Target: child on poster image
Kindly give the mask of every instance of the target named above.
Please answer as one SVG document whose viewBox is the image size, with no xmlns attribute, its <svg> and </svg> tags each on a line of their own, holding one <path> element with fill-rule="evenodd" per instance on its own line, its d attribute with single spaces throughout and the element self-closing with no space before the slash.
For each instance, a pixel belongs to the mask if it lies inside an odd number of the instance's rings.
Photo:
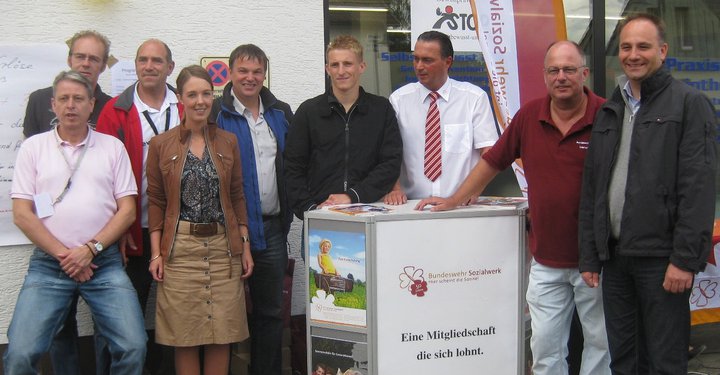
<svg viewBox="0 0 720 375">
<path fill-rule="evenodd" d="M 336 269 L 333 262 L 332 258 L 329 253 L 332 246 L 331 240 L 327 239 L 322 239 L 319 245 L 320 252 L 318 255 L 318 263 L 322 274 L 336 275 L 339 276 L 340 274 Z"/>
<path fill-rule="evenodd" d="M 314 369 L 311 375 L 332 375 L 326 371 L 326 367 L 323 363 L 319 363 L 314 366 Z"/>
</svg>

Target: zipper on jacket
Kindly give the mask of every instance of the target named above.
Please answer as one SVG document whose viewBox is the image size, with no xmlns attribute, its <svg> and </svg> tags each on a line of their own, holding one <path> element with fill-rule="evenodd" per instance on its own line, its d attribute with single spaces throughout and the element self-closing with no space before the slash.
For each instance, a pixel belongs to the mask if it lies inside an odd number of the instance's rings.
<svg viewBox="0 0 720 375">
<path fill-rule="evenodd" d="M 216 172 L 218 176 L 218 180 L 222 179 L 220 178 L 221 173 L 218 173 L 217 165 L 215 163 L 212 157 L 210 158 L 216 170 Z M 227 252 L 230 259 L 232 258 L 232 255 L 230 247 L 230 243 L 228 240 L 228 247 Z M 224 206 L 223 205 L 222 199 L 220 199 L 221 208 L 222 208 L 224 216 L 226 217 L 226 211 Z M 222 164 L 224 156 L 220 153 L 216 152 L 221 162 Z M 210 148 L 210 146 L 207 147 Z M 221 186 L 221 181 L 220 184 Z"/>
<path fill-rule="evenodd" d="M 179 225 L 180 217 L 179 211 L 178 213 L 175 226 L 175 234 L 172 239 L 171 241 L 169 250 L 168 255 L 168 260 L 171 259 L 174 246 L 175 239 L 177 235 L 177 229 Z M 185 163 L 187 158 L 185 157 L 182 161 L 182 168 L 180 169 L 178 185 L 179 186 L 181 187 L 182 171 L 184 168 Z M 171 158 L 171 162 L 177 160 L 178 156 L 179 155 L 175 155 Z M 187 155 L 187 151 L 189 150 L 189 144 L 185 151 L 185 155 Z M 177 208 L 180 209 L 180 207 Z"/>
<path fill-rule="evenodd" d="M 222 172 L 218 168 L 217 164 L 212 156 L 213 151 L 212 144 L 208 141 L 207 132 L 207 126 L 203 133 L 204 138 L 207 149 L 210 156 L 210 160 L 214 167 L 217 175 L 218 176 L 219 186 L 222 187 Z M 230 236 L 227 235 L 227 225 L 226 226 L 226 238 L 228 239 L 227 244 L 227 251 L 229 262 L 229 279 L 233 278 L 232 277 L 232 253 L 230 247 Z M 223 199 L 219 197 L 221 208 L 223 212 L 227 224 L 227 211 L 223 203 Z M 217 155 L 222 163 L 223 158 L 222 154 L 216 152 Z"/>
<path fill-rule="evenodd" d="M 334 110 L 338 113 L 345 123 L 344 131 L 345 137 L 344 136 L 345 146 L 344 168 L 343 185 L 343 192 L 347 192 L 348 186 L 348 175 L 349 153 L 349 143 L 350 141 L 349 124 L 351 116 L 357 105 L 355 103 L 347 113 L 347 117 L 343 116 L 343 115 L 337 108 L 333 107 Z"/>
<path fill-rule="evenodd" d="M 711 135 L 711 131 L 710 124 L 706 123 L 705 126 L 705 133 L 704 150 L 705 162 L 706 164 L 710 163 L 710 152 L 709 150 L 713 148 L 712 147 L 710 142 L 712 139 L 710 135 Z"/>
<path fill-rule="evenodd" d="M 618 135 L 616 143 L 615 143 L 611 160 L 605 191 L 609 192 L 612 175 L 616 160 L 623 130 L 622 128 L 618 130 Z M 609 194 L 606 193 L 607 206 L 607 232 L 605 242 L 608 245 L 612 232 L 612 227 L 609 206 Z M 633 126 L 633 130 L 630 132 L 631 142 L 633 137 L 635 124 L 634 123 L 637 113 L 632 113 L 631 112 L 629 119 L 629 126 Z M 629 110 L 632 112 L 632 110 L 623 96 L 624 111 L 628 111 Z M 619 233 L 617 240 L 616 246 L 620 246 L 620 237 L 621 233 Z M 608 256 L 612 256 L 612 249 L 608 247 Z M 624 112 L 621 120 L 621 125 L 626 126 L 624 123 Z M 628 158 L 628 177 L 629 175 L 629 167 L 630 161 Z M 621 229 L 622 227 L 622 213 L 620 218 L 621 222 Z M 615 111 L 616 116 L 619 114 Z M 623 205 L 624 208 L 625 201 Z"/>
</svg>

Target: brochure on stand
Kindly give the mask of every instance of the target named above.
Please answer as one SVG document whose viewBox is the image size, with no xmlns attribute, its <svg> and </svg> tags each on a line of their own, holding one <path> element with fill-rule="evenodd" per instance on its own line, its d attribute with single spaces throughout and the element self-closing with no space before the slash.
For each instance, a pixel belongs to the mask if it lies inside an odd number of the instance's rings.
<svg viewBox="0 0 720 375">
<path fill-rule="evenodd" d="M 358 204 L 336 205 L 329 208 L 330 211 L 337 212 L 354 216 L 357 215 L 368 214 L 387 213 L 392 211 L 392 209 L 386 207 L 369 204 L 357 203 Z"/>
</svg>

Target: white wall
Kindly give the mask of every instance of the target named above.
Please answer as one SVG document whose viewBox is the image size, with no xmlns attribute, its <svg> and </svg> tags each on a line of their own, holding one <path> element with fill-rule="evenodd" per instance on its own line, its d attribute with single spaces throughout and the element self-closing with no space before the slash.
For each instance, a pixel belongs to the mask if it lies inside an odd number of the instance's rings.
<svg viewBox="0 0 720 375">
<path fill-rule="evenodd" d="M 228 56 L 233 48 L 243 43 L 253 43 L 264 49 L 271 61 L 270 88 L 279 99 L 288 102 L 294 111 L 303 100 L 322 92 L 324 88 L 323 55 L 323 1 L 207 1 L 163 0 L 148 1 L 132 0 L 80 0 L 60 1 L 38 0 L 34 1 L 4 1 L 0 3 L 0 13 L 3 19 L 0 25 L 0 42 L 17 43 L 54 43 L 67 41 L 77 30 L 94 29 L 106 35 L 112 41 L 111 54 L 121 60 L 132 59 L 139 44 L 147 38 L 158 38 L 166 42 L 172 50 L 176 68 L 169 81 L 173 84 L 179 69 L 187 65 L 199 63 L 202 56 Z M 0 247 L 0 344 L 7 343 L 6 334 L 16 299 L 25 274 L 31 250 L 30 246 Z M 80 309 L 81 333 L 86 334 L 91 332 L 86 309 Z M 101 76 L 99 82 L 106 92 L 110 89 L 110 76 L 108 68 Z"/>
</svg>

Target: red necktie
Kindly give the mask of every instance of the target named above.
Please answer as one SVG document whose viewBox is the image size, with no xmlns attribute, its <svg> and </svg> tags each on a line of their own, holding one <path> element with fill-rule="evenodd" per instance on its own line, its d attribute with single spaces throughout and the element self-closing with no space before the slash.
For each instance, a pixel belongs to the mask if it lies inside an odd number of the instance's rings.
<svg viewBox="0 0 720 375">
<path fill-rule="evenodd" d="M 437 105 L 438 93 L 434 91 L 429 94 L 431 100 L 426 119 L 425 136 L 424 175 L 430 180 L 434 182 L 442 173 L 442 156 L 440 126 L 440 114 Z"/>
</svg>

